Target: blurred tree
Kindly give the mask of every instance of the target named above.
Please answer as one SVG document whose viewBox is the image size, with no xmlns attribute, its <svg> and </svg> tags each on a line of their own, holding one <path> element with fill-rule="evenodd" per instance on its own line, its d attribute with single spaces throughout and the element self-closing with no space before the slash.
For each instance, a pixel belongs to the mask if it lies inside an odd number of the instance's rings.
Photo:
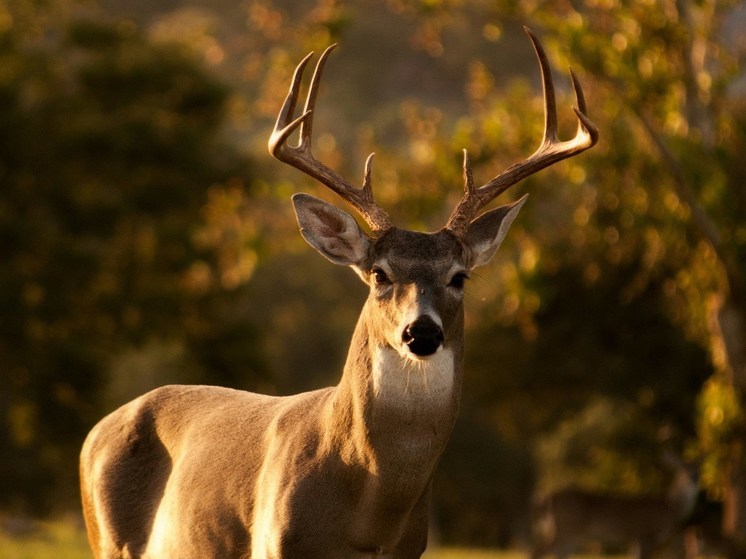
<svg viewBox="0 0 746 559">
<path fill-rule="evenodd" d="M 746 446 L 743 409 L 746 398 L 746 237 L 743 218 L 746 198 L 741 157 L 746 133 L 742 71 L 744 10 L 739 3 L 661 0 L 654 2 L 581 1 L 511 2 L 440 2 L 405 0 L 393 3 L 402 15 L 416 21 L 416 45 L 435 57 L 447 57 L 455 47 L 452 33 L 459 28 L 480 29 L 486 42 L 508 34 L 513 17 L 536 28 L 559 66 L 577 66 L 591 102 L 591 114 L 602 130 L 602 143 L 586 156 L 566 163 L 525 185 L 541 192 L 537 207 L 521 216 L 526 229 L 510 232 L 518 240 L 513 262 L 496 264 L 504 294 L 483 288 L 480 318 L 494 316 L 503 329 L 513 383 L 495 380 L 497 390 L 482 392 L 489 366 L 479 365 L 471 372 L 483 398 L 500 402 L 496 428 L 506 430 L 518 420 L 525 429 L 539 428 L 543 419 L 558 419 L 604 394 L 636 403 L 646 414 L 629 419 L 647 431 L 647 444 L 638 439 L 635 445 L 644 447 L 674 435 L 678 447 L 693 435 L 695 409 L 699 409 L 697 428 L 705 483 L 726 502 L 724 529 L 736 542 L 735 556 L 741 556 L 746 542 Z M 456 183 L 457 149 L 468 146 L 478 173 L 489 176 L 529 152 L 539 133 L 536 100 L 525 86 L 514 82 L 500 88 L 491 73 L 490 56 L 480 52 L 469 62 L 471 114 L 454 125 L 448 115 L 419 103 L 401 106 L 409 137 L 406 165 L 396 153 L 387 164 L 400 170 L 386 186 L 392 191 L 405 190 L 419 200 L 446 196 L 438 186 Z M 516 388 L 528 381 L 530 398 L 516 399 Z M 697 345 L 709 351 L 709 367 Z M 551 193 L 537 184 L 555 182 Z M 532 384 L 530 371 L 543 376 Z M 707 370 L 715 371 L 702 389 Z M 444 141 L 453 125 L 452 142 Z"/>
<path fill-rule="evenodd" d="M 374 183 L 378 197 L 399 223 L 423 229 L 441 226 L 460 193 L 460 151 L 469 148 L 477 177 L 486 179 L 532 151 L 542 130 L 540 88 L 533 54 L 519 24 L 535 28 L 558 69 L 572 63 L 579 74 L 603 138 L 597 148 L 517 186 L 535 193 L 515 224 L 498 260 L 475 275 L 468 292 L 468 369 L 462 418 L 438 477 L 444 537 L 475 543 L 506 541 L 505 527 L 529 501 L 530 453 L 537 448 L 542 472 L 556 464 L 551 484 L 573 479 L 592 486 L 651 490 L 662 480 L 654 465 L 662 438 L 681 448 L 698 438 L 706 482 L 729 502 L 730 533 L 743 534 L 738 460 L 743 460 L 742 350 L 744 247 L 743 143 L 742 14 L 729 2 L 579 0 L 526 2 L 483 0 L 251 0 L 245 3 L 158 0 L 102 3 L 135 19 L 66 29 L 65 19 L 32 10 L 33 1 L 0 2 L 0 72 L 2 163 L 0 203 L 4 267 L 0 274 L 3 320 L 0 353 L 10 380 L 0 402 L 8 427 L 0 436 L 13 450 L 8 488 L 24 468 L 41 480 L 77 450 L 75 438 L 98 412 L 89 404 L 110 405 L 160 381 L 203 379 L 207 368 L 219 371 L 218 381 L 281 394 L 334 381 L 357 309 L 355 278 L 304 255 L 257 252 L 256 236 L 282 253 L 300 244 L 287 201 L 290 193 L 317 187 L 265 156 L 266 136 L 295 64 L 307 51 L 342 42 L 327 68 L 315 126 L 317 155 L 351 179 L 360 176 L 365 155 L 375 150 Z M 219 139 L 227 110 L 231 135 L 261 154 L 263 180 L 247 195 L 240 162 Z M 198 58 L 233 81 L 246 95 L 237 101 L 194 61 Z M 561 125 L 571 120 L 569 82 L 556 73 Z M 275 373 L 250 377 L 241 373 L 262 350 Z M 101 369 L 107 361 L 125 382 L 109 382 Z M 336 306 L 349 313 L 328 318 L 324 310 Z"/>
<path fill-rule="evenodd" d="M 235 211 L 217 204 L 246 173 L 246 162 L 222 140 L 220 132 L 229 90 L 201 67 L 188 52 L 173 45 L 150 43 L 131 21 L 106 22 L 66 17 L 64 3 L 51 3 L 46 10 L 34 10 L 31 2 L 0 2 L 0 239 L 3 265 L 0 269 L 0 385 L 0 444 L 4 450 L 0 473 L 0 504 L 37 512 L 76 501 L 76 458 L 83 435 L 104 410 L 101 396 L 107 384 L 106 370 L 133 348 L 159 345 L 170 349 L 158 359 L 176 364 L 194 363 L 169 380 L 203 380 L 211 368 L 222 382 L 240 383 L 238 371 L 257 360 L 251 344 L 257 333 L 237 318 L 235 301 L 229 304 L 220 278 L 231 271 L 212 242 L 229 228 L 221 220 Z M 200 215 L 209 185 L 213 184 L 213 204 L 205 206 L 223 217 Z M 134 373 L 119 384 L 138 382 Z"/>
<path fill-rule="evenodd" d="M 647 253 L 657 252 L 659 256 L 650 258 L 650 269 L 656 273 L 669 262 L 681 263 L 665 275 L 670 279 L 664 284 L 673 314 L 681 327 L 709 347 L 715 373 L 702 396 L 700 423 L 701 448 L 706 462 L 705 479 L 725 500 L 724 531 L 734 542 L 733 556 L 743 556 L 746 545 L 746 438 L 743 409 L 746 402 L 746 232 L 743 217 L 746 206 L 742 157 L 746 136 L 746 105 L 742 85 L 741 63 L 746 52 L 741 32 L 746 15 L 740 3 L 721 2 L 663 1 L 648 3 L 547 2 L 536 16 L 565 60 L 573 59 L 594 79 L 595 96 L 605 99 L 602 107 L 608 143 L 605 166 L 599 164 L 590 177 L 604 192 L 624 201 L 624 193 L 643 187 L 648 192 L 645 214 L 658 217 L 646 229 L 634 226 Z M 723 412 L 731 401 L 737 403 L 738 411 Z M 610 168 L 622 173 L 603 173 Z"/>
<path fill-rule="evenodd" d="M 627 422 L 596 437 L 588 422 L 574 422 L 578 440 L 591 440 L 602 464 L 589 484 L 655 491 L 661 480 L 658 448 L 664 439 L 680 450 L 695 440 L 695 400 L 716 364 L 703 350 L 712 346 L 707 317 L 708 294 L 722 292 L 717 252 L 691 225 L 689 202 L 652 133 L 660 122 L 662 133 L 674 132 L 677 146 L 689 143 L 682 163 L 702 165 L 697 136 L 685 137 L 694 125 L 682 126 L 689 52 L 716 54 L 725 82 L 737 76 L 737 65 L 726 55 L 725 38 L 702 26 L 702 19 L 721 17 L 709 3 L 701 4 L 694 28 L 683 3 L 422 1 L 402 0 L 387 3 L 388 14 L 365 0 L 294 4 L 294 12 L 328 16 L 345 25 L 324 27 L 324 19 L 293 17 L 283 2 L 254 2 L 252 23 L 273 49 L 263 94 L 267 99 L 283 97 L 283 76 L 290 74 L 298 45 L 319 47 L 341 36 L 346 49 L 358 50 L 353 62 L 335 76 L 334 64 L 329 65 L 316 129 L 322 158 L 355 174 L 361 166 L 344 165 L 375 149 L 374 182 L 379 196 L 400 222 L 423 228 L 441 225 L 443 212 L 460 194 L 460 148 L 468 147 L 478 175 L 488 177 L 530 153 L 540 135 L 542 121 L 535 66 L 528 41 L 517 34 L 516 20 L 536 28 L 560 67 L 573 60 L 591 102 L 591 114 L 602 129 L 602 144 L 584 156 L 560 165 L 519 187 L 537 192 L 512 231 L 500 260 L 477 276 L 472 287 L 466 403 L 484 410 L 469 416 L 472 428 L 495 434 L 470 447 L 475 456 L 489 456 L 489 449 L 522 440 L 528 447 L 580 412 L 603 422 L 596 410 L 636 410 L 620 416 Z M 712 105 L 728 136 L 735 126 L 721 117 L 738 104 L 723 88 Z M 713 202 L 712 182 L 723 176 L 718 163 L 696 173 L 707 180 L 704 198 Z M 444 461 L 444 486 L 463 475 L 464 461 Z M 569 120 L 572 98 L 558 77 L 562 123 Z M 474 487 L 495 487 L 495 475 L 472 468 Z M 390 32 L 371 36 L 375 48 L 358 39 L 372 28 Z M 733 239 L 739 227 L 732 215 L 722 222 Z M 579 458 L 566 467 L 579 478 L 584 477 Z M 517 71 L 531 74 L 531 81 L 507 79 Z M 304 38 L 293 42 L 288 35 L 305 28 Z M 468 83 L 462 99 L 452 84 Z M 469 113 L 459 119 L 453 108 Z M 350 95 L 350 82 L 360 83 Z M 711 399 L 722 393 L 708 390 Z"/>
</svg>

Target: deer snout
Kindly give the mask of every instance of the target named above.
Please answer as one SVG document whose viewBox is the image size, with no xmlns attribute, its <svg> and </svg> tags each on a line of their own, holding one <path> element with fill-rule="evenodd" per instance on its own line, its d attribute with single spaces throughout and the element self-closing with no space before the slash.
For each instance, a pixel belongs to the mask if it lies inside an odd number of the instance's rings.
<svg viewBox="0 0 746 559">
<path fill-rule="evenodd" d="M 412 353 L 420 357 L 428 356 L 433 354 L 440 348 L 444 341 L 443 329 L 430 317 L 425 315 L 419 317 L 413 322 L 406 326 L 402 334 L 402 340 L 407 346 Z"/>
</svg>

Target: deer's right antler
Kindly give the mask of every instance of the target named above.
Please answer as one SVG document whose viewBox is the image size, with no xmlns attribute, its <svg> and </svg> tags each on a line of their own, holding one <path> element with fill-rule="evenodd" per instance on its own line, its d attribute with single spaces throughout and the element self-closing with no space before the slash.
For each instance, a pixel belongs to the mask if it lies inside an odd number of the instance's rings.
<svg viewBox="0 0 746 559">
<path fill-rule="evenodd" d="M 277 122 L 269 140 L 268 147 L 271 154 L 276 158 L 302 171 L 320 182 L 341 196 L 355 207 L 373 231 L 382 231 L 391 227 L 391 221 L 386 212 L 378 206 L 373 197 L 371 182 L 371 171 L 372 153 L 366 160 L 363 184 L 361 188 L 357 188 L 314 157 L 311 150 L 312 138 L 313 114 L 320 80 L 327 57 L 336 46 L 334 43 L 323 52 L 316 66 L 308 92 L 303 113 L 297 118 L 293 118 L 299 94 L 301 81 L 305 67 L 314 53 L 309 53 L 296 68 L 288 94 L 278 116 Z M 300 140 L 297 146 L 287 146 L 287 138 L 300 127 Z"/>
</svg>

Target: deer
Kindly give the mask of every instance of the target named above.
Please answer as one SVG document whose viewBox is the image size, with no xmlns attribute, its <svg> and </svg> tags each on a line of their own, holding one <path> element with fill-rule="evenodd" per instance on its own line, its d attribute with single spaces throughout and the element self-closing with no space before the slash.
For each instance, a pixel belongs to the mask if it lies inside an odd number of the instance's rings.
<svg viewBox="0 0 746 559">
<path fill-rule="evenodd" d="M 604 545 L 629 546 L 635 548 L 636 559 L 651 559 L 654 553 L 664 547 L 679 535 L 684 542 L 686 526 L 700 493 L 697 477 L 690 468 L 668 451 L 663 457 L 664 464 L 672 468 L 673 475 L 667 493 L 660 495 L 639 495 L 596 492 L 572 487 L 538 498 L 533 504 L 532 511 L 536 527 L 536 540 L 530 554 L 530 559 L 538 559 L 552 554 L 559 559 L 567 559 L 583 545 L 591 543 Z"/>
<path fill-rule="evenodd" d="M 471 271 L 491 260 L 527 197 L 479 214 L 483 207 L 520 180 L 548 166 L 586 150 L 597 142 L 599 132 L 588 116 L 583 91 L 574 73 L 572 79 L 577 100 L 577 132 L 571 140 L 558 140 L 555 96 L 548 60 L 537 38 L 527 29 L 540 64 L 544 93 L 545 133 L 537 152 L 480 186 L 475 186 L 467 151 L 463 156 L 464 193 L 445 226 L 437 232 L 417 232 L 395 227 L 386 212 L 374 201 L 371 184 L 371 155 L 366 162 L 362 186 L 356 186 L 315 158 L 312 151 L 313 116 L 323 67 L 335 44 L 326 49 L 318 60 L 306 96 L 304 111 L 295 118 L 304 70 L 314 53 L 307 55 L 297 67 L 267 146 L 274 157 L 310 176 L 351 204 L 371 229 L 367 233 L 350 213 L 309 194 L 298 193 L 291 197 L 302 237 L 332 263 L 352 268 L 370 290 L 353 333 L 338 385 L 289 396 L 270 396 L 215 386 L 173 385 L 156 388 L 113 411 L 90 430 L 81 450 L 80 467 L 82 503 L 89 541 L 96 559 L 132 558 L 225 559 L 351 559 L 420 557 L 426 548 L 433 473 L 456 421 L 461 393 L 464 351 L 464 287 Z M 298 145 L 288 142 L 297 130 Z"/>
</svg>

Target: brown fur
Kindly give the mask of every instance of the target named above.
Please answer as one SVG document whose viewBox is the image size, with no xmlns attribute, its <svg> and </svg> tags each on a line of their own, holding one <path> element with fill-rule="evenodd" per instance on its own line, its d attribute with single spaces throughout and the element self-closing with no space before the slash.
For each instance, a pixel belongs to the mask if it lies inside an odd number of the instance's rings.
<svg viewBox="0 0 746 559">
<path fill-rule="evenodd" d="M 461 388 L 463 352 L 463 298 L 461 289 L 451 286 L 452 275 L 470 269 L 477 257 L 491 256 L 522 203 L 501 209 L 485 219 L 493 221 L 469 246 L 448 231 L 430 234 L 391 229 L 375 240 L 367 237 L 337 209 L 309 196 L 295 199 L 303 234 L 329 259 L 352 266 L 369 285 L 371 291 L 354 332 L 342 378 L 336 387 L 285 397 L 272 397 L 212 386 L 168 386 L 154 390 L 125 405 L 103 419 L 89 434 L 81 453 L 81 488 L 89 537 L 96 559 L 131 558 L 225 559 L 234 558 L 417 558 L 426 548 L 431 478 L 456 419 Z M 424 315 L 443 326 L 443 344 L 433 355 L 413 356 L 401 338 L 407 323 Z M 385 269 L 389 281 L 380 285 L 373 270 Z"/>
</svg>

